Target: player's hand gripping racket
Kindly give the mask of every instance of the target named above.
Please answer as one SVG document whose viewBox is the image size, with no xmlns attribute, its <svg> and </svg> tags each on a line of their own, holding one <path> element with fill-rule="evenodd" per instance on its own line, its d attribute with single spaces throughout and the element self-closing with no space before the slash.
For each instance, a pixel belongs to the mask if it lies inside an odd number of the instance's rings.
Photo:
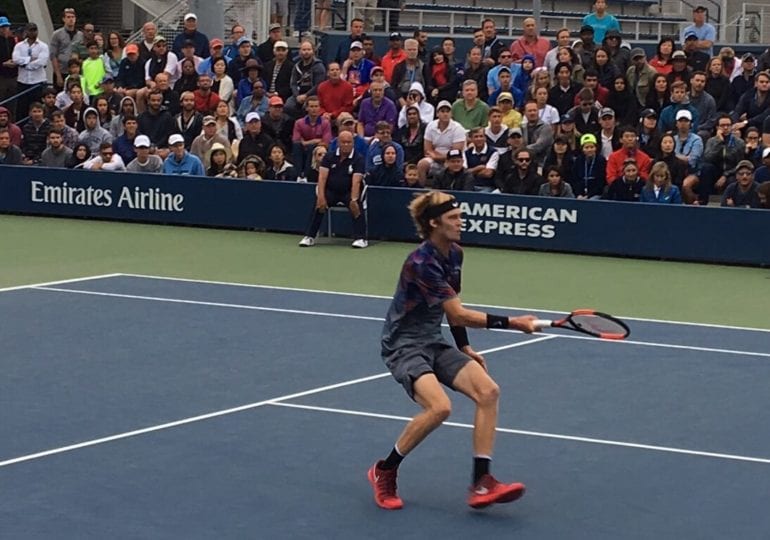
<svg viewBox="0 0 770 540">
<path fill-rule="evenodd" d="M 535 323 L 540 328 L 550 327 L 566 329 L 586 334 L 603 339 L 620 340 L 624 339 L 630 335 L 630 330 L 624 322 L 610 315 L 592 310 L 588 309 L 580 309 L 572 312 L 565 317 L 559 320 L 536 320 Z"/>
</svg>

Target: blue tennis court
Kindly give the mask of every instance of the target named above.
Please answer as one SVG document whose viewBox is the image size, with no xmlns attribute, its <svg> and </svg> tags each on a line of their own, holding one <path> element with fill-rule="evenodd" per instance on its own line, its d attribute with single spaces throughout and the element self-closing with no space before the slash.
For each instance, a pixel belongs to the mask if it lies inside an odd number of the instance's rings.
<svg viewBox="0 0 770 540">
<path fill-rule="evenodd" d="M 763 330 L 628 319 L 633 333 L 627 342 L 606 342 L 554 330 L 532 336 L 506 331 L 469 331 L 474 348 L 485 353 L 491 372 L 503 390 L 493 471 L 501 480 L 526 482 L 528 494 L 518 502 L 474 512 L 464 504 L 471 471 L 472 403 L 451 393 L 454 407 L 451 419 L 402 463 L 399 484 L 405 510 L 387 513 L 375 506 L 365 472 L 372 462 L 387 453 L 407 420 L 418 410 L 385 370 L 379 356 L 379 336 L 390 298 L 118 274 L 0 290 L 0 538 L 24 538 L 338 538 L 515 537 L 525 539 L 768 538 L 770 490 L 770 331 Z"/>
</svg>

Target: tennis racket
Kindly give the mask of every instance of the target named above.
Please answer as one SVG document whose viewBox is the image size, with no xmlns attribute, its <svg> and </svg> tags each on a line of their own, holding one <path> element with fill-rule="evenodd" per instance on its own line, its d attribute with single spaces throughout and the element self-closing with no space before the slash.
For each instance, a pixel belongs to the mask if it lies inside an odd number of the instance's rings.
<svg viewBox="0 0 770 540">
<path fill-rule="evenodd" d="M 540 328 L 550 327 L 566 329 L 586 334 L 603 339 L 620 340 L 624 339 L 630 335 L 630 329 L 624 322 L 610 315 L 592 310 L 588 309 L 580 309 L 571 312 L 569 315 L 559 320 L 536 320 L 535 323 Z"/>
</svg>

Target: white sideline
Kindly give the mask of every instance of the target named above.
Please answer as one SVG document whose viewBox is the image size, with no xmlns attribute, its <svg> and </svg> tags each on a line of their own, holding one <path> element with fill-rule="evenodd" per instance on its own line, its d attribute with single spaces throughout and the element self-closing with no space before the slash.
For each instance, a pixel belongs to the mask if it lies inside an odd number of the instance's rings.
<svg viewBox="0 0 770 540">
<path fill-rule="evenodd" d="M 766 464 L 770 464 L 770 459 L 739 455 L 692 450 L 681 448 L 627 442 L 542 432 L 504 428 L 498 427 L 495 431 L 503 433 L 594 444 L 680 454 L 720 459 Z M 400 416 L 316 406 L 288 403 L 282 403 L 276 402 L 269 405 L 298 409 L 339 414 L 408 422 L 412 418 Z M 474 425 L 470 424 L 444 421 L 444 426 L 472 429 Z"/>
<path fill-rule="evenodd" d="M 21 290 L 39 287 L 59 285 L 95 280 L 112 278 L 124 276 L 124 274 L 116 273 L 107 274 L 88 276 L 54 281 L 38 283 L 0 288 L 0 293 Z"/>
<path fill-rule="evenodd" d="M 170 422 L 95 439 L 8 459 L 0 462 L 0 468 L 45 457 L 141 435 L 236 413 L 297 398 L 379 379 L 390 376 L 389 372 L 378 374 L 324 386 L 300 392 L 260 401 L 244 405 L 186 418 Z M 479 354 L 488 354 L 523 346 L 551 339 L 553 336 L 543 336 L 534 339 L 480 351 Z"/>
<path fill-rule="evenodd" d="M 381 322 L 384 318 L 367 316 L 281 308 L 191 300 L 149 296 L 70 289 L 51 287 L 35 287 L 34 290 L 107 297 L 203 306 L 258 311 L 295 314 Z M 564 339 L 585 340 L 602 343 L 624 345 L 636 345 L 728 354 L 761 357 L 770 357 L 770 353 L 737 350 L 639 341 L 627 340 L 600 340 L 592 337 L 573 335 L 547 333 L 543 335 L 558 337 Z M 505 332 L 515 332 L 507 329 Z"/>
</svg>

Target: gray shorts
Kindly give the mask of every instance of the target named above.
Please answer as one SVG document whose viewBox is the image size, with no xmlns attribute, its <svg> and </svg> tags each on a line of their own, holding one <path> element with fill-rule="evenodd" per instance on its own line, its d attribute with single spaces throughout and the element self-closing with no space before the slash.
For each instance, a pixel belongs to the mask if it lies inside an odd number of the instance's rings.
<svg viewBox="0 0 770 540">
<path fill-rule="evenodd" d="M 443 343 L 433 343 L 428 345 L 402 348 L 389 355 L 383 355 L 383 360 L 397 382 L 401 384 L 409 396 L 414 400 L 414 382 L 421 376 L 427 373 L 434 373 L 439 381 L 446 386 L 454 390 L 453 382 L 460 370 L 472 359 L 468 356 L 451 345 Z"/>
</svg>

